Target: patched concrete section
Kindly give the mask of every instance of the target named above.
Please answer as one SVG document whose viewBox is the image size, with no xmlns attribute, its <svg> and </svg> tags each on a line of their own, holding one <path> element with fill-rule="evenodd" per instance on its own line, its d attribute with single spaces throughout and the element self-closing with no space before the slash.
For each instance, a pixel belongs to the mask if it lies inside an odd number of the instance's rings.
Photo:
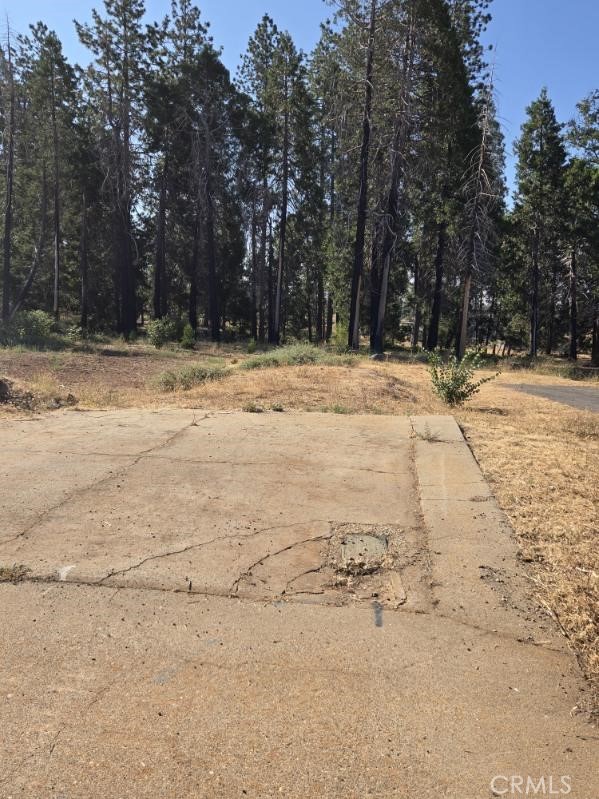
<svg viewBox="0 0 599 799">
<path fill-rule="evenodd" d="M 343 569 L 349 573 L 356 572 L 365 574 L 378 570 L 387 552 L 388 544 L 386 537 L 367 534 L 354 534 L 346 535 L 341 544 L 341 561 Z"/>
</svg>

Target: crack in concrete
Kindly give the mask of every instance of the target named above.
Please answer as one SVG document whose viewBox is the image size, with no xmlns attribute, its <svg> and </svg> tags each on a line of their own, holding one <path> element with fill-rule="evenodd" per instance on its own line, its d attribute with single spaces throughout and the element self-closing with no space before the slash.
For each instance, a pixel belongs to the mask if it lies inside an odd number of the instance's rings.
<svg viewBox="0 0 599 799">
<path fill-rule="evenodd" d="M 129 591 L 138 592 L 155 592 L 163 594 L 182 593 L 210 598 L 217 598 L 225 600 L 246 601 L 258 604 L 271 604 L 273 600 L 260 597 L 242 597 L 238 594 L 230 591 L 221 593 L 213 590 L 204 591 L 195 589 L 191 591 L 153 586 L 112 586 L 103 584 L 97 581 L 77 580 L 61 581 L 54 577 L 33 576 L 21 579 L 15 587 L 21 584 L 28 583 L 51 584 L 62 587 L 87 587 L 102 590 L 114 589 L 110 599 L 117 593 Z M 570 653 L 563 649 L 550 646 L 543 642 L 537 642 L 509 632 L 496 629 L 489 629 L 457 616 L 419 608 L 413 608 L 403 605 L 397 608 L 384 608 L 388 612 L 418 616 L 425 616 L 435 620 L 441 619 L 480 633 L 486 636 L 495 637 L 570 657 Z M 322 536 L 317 538 L 310 538 L 291 545 L 284 549 L 290 549 L 300 544 L 318 540 L 328 540 L 328 536 Z M 276 555 L 285 550 L 278 552 L 272 553 L 262 558 L 265 560 Z M 290 593 L 289 598 L 311 592 L 297 592 L 296 596 Z M 238 580 L 242 579 L 248 573 L 243 573 Z M 325 607 L 336 607 L 334 604 Z M 192 601 L 187 604 L 196 604 Z"/>
<path fill-rule="evenodd" d="M 230 590 L 231 594 L 237 594 L 241 580 L 251 576 L 253 569 L 260 565 L 270 558 L 275 557 L 296 547 L 311 542 L 329 540 L 333 537 L 333 532 L 327 533 L 329 534 L 311 537 L 295 542 L 272 553 L 268 553 L 254 563 L 234 581 Z"/>
<path fill-rule="evenodd" d="M 319 565 L 319 566 L 308 569 L 287 581 L 286 585 L 281 594 L 286 594 L 290 586 L 295 582 L 308 574 L 317 573 L 321 572 L 323 568 L 323 565 Z M 298 593 L 306 594 L 310 593 L 315 594 L 321 594 L 325 591 L 299 591 Z"/>
<path fill-rule="evenodd" d="M 123 569 L 110 572 L 95 583 L 100 586 L 107 580 L 111 578 L 121 576 L 139 568 L 149 562 L 184 553 L 192 550 L 201 548 L 220 541 L 249 538 L 258 532 L 254 533 L 219 536 L 204 542 L 188 545 L 182 548 L 152 555 L 146 557 L 137 563 L 131 565 Z"/>
<path fill-rule="evenodd" d="M 258 529 L 245 533 L 240 533 L 218 536 L 207 541 L 187 545 L 179 549 L 169 551 L 148 556 L 137 563 L 131 565 L 123 569 L 112 571 L 97 581 L 96 584 L 100 585 L 110 578 L 123 575 L 143 566 L 148 562 L 169 557 L 174 555 L 183 554 L 194 549 L 199 549 L 221 541 L 232 540 L 244 540 L 249 539 L 269 531 L 287 529 L 290 527 L 320 523 L 325 523 L 325 520 L 310 520 L 306 522 L 300 522 Z"/>
<path fill-rule="evenodd" d="M 151 452 L 168 446 L 177 438 L 199 422 L 210 417 L 208 413 L 199 420 L 194 419 L 159 443 L 140 452 L 127 464 L 122 468 L 116 471 L 112 471 L 100 479 L 70 492 L 62 499 L 38 515 L 35 520 L 17 534 L 7 539 L 0 541 L 0 547 L 4 546 L 26 536 L 31 532 L 42 522 L 58 509 L 64 506 L 77 497 L 94 490 L 113 479 L 121 477 Z"/>
</svg>

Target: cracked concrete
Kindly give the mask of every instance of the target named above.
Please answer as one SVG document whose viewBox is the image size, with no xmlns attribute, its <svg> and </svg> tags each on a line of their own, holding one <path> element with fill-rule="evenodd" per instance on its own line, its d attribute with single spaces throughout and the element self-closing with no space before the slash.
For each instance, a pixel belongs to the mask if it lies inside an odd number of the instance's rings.
<svg viewBox="0 0 599 799">
<path fill-rule="evenodd" d="M 66 411 L 37 419 L 36 423 L 0 422 L 3 451 L 0 545 L 0 565 L 24 564 L 31 570 L 19 584 L 0 584 L 1 659 L 0 696 L 0 797 L 91 797 L 302 797 L 488 797 L 494 774 L 570 775 L 573 799 L 597 796 L 596 740 L 582 716 L 572 712 L 584 691 L 575 662 L 549 618 L 540 614 L 528 594 L 509 528 L 453 418 L 210 413 L 197 420 L 192 411 L 124 411 L 95 414 Z M 376 573 L 349 575 L 336 571 L 344 534 L 384 535 L 389 551 Z"/>
</svg>

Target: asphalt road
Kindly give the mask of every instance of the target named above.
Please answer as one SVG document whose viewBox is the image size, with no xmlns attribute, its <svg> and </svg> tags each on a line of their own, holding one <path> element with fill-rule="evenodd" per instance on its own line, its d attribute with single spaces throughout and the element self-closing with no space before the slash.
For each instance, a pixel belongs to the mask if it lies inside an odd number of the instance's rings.
<svg viewBox="0 0 599 799">
<path fill-rule="evenodd" d="M 589 410 L 595 412 L 599 412 L 599 388 L 589 387 L 547 386 L 524 384 L 521 384 L 514 387 L 522 391 L 583 410 Z"/>
</svg>

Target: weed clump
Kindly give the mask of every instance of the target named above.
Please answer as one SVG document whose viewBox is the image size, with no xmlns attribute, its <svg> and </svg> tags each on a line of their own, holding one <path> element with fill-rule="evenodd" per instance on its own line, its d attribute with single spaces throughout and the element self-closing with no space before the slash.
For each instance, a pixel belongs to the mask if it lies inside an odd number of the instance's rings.
<svg viewBox="0 0 599 799">
<path fill-rule="evenodd" d="M 310 344 L 299 343 L 277 348 L 270 351 L 254 355 L 241 363 L 239 368 L 246 369 L 275 368 L 285 366 L 318 365 L 343 366 L 355 365 L 358 356 L 349 354 L 339 355 L 331 353 L 326 350 Z"/>
<path fill-rule="evenodd" d="M 253 402 L 249 402 L 242 407 L 242 411 L 249 413 L 263 413 L 264 409 L 260 406 Z"/>
<path fill-rule="evenodd" d="M 460 406 L 473 397 L 480 389 L 482 385 L 494 379 L 498 374 L 478 380 L 473 380 L 474 372 L 482 366 L 482 357 L 477 351 L 471 350 L 466 353 L 460 361 L 455 355 L 451 355 L 447 361 L 443 361 L 438 353 L 432 353 L 429 358 L 430 371 L 433 390 L 442 401 L 451 406 Z"/>
<path fill-rule="evenodd" d="M 171 392 L 177 390 L 187 391 L 198 385 L 211 381 L 219 380 L 225 377 L 226 373 L 226 369 L 216 366 L 197 365 L 184 368 L 176 372 L 172 371 L 168 371 L 161 374 L 158 379 L 158 387 L 164 392 Z"/>
</svg>

